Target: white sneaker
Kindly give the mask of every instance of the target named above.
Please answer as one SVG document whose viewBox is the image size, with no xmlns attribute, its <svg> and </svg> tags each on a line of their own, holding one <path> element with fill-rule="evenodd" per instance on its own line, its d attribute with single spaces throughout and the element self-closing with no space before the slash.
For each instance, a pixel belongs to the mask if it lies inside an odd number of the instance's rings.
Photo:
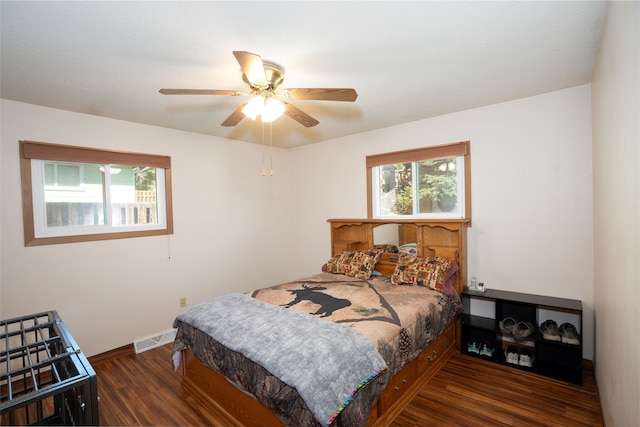
<svg viewBox="0 0 640 427">
<path fill-rule="evenodd" d="M 523 349 L 520 355 L 519 360 L 519 365 L 522 366 L 529 367 L 533 367 L 534 357 L 531 351 L 527 350 L 528 349 Z"/>
<path fill-rule="evenodd" d="M 509 346 L 505 351 L 505 357 L 506 363 L 517 365 L 519 364 L 519 358 L 516 347 L 512 346 Z"/>
</svg>

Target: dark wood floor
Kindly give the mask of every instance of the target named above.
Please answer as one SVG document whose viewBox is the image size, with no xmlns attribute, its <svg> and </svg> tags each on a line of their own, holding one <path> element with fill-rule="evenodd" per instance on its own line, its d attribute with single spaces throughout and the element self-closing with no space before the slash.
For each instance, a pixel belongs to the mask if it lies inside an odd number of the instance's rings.
<svg viewBox="0 0 640 427">
<path fill-rule="evenodd" d="M 492 363 L 454 354 L 443 367 L 392 423 L 391 427 L 429 426 L 603 426 L 592 371 L 585 371 L 584 387 L 565 384 Z M 179 375 L 171 370 L 170 344 L 135 355 L 130 355 L 93 364 L 98 376 L 100 424 L 106 426 L 202 426 L 225 427 L 213 414 L 200 406 L 192 395 L 182 389 Z"/>
<path fill-rule="evenodd" d="M 476 427 L 517 426 L 603 426 L 602 419 L 592 370 L 585 372 L 582 387 L 563 383 L 524 372 L 520 370 L 458 354 L 454 354 L 434 377 L 420 392 L 390 426 L 396 427 L 419 426 L 472 426 Z"/>
</svg>

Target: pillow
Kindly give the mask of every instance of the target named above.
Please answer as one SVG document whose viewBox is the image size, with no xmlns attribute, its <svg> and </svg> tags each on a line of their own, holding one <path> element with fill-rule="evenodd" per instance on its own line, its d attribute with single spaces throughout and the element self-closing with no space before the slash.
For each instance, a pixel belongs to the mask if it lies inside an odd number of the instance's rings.
<svg viewBox="0 0 640 427">
<path fill-rule="evenodd" d="M 405 253 L 413 255 L 417 255 L 417 244 L 415 243 L 410 243 L 402 245 L 398 248 L 400 253 Z"/>
<path fill-rule="evenodd" d="M 323 264 L 322 270 L 323 272 L 338 273 L 338 263 L 342 254 L 338 254 L 333 256 L 332 257 L 324 266 Z"/>
<path fill-rule="evenodd" d="M 434 257 L 430 258 L 413 256 L 403 252 L 399 257 L 395 271 L 391 278 L 391 283 L 398 285 L 415 285 L 428 287 L 450 296 L 454 294 L 453 285 L 457 279 L 459 271 L 459 266 L 453 261 L 440 257 Z"/>
<path fill-rule="evenodd" d="M 378 252 L 387 253 L 398 253 L 399 251 L 397 246 L 393 244 L 377 244 L 379 245 L 374 245 L 373 250 Z"/>
<path fill-rule="evenodd" d="M 369 279 L 380 256 L 380 253 L 373 251 L 345 251 L 340 254 L 333 256 L 327 263 L 327 271 L 336 274 L 342 274 L 353 277 L 364 279 Z"/>
</svg>

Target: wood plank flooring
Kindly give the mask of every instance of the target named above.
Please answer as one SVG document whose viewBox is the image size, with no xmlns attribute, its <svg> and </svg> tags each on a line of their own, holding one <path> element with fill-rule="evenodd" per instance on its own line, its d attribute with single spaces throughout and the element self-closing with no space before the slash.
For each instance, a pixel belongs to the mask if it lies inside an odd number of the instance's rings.
<svg viewBox="0 0 640 427">
<path fill-rule="evenodd" d="M 513 368 L 461 355 L 457 352 L 447 361 L 443 367 L 394 421 L 390 426 L 397 427 L 420 426 L 475 426 L 479 427 L 518 426 L 603 426 L 596 388 L 592 371 L 585 371 L 582 387 L 551 380 Z"/>
<path fill-rule="evenodd" d="M 584 386 L 580 387 L 554 381 L 503 366 L 455 354 L 392 423 L 390 427 L 442 426 L 603 426 L 592 371 L 585 370 Z M 135 355 L 129 355 L 92 364 L 98 375 L 100 424 L 106 426 L 203 426 L 226 427 L 221 418 L 201 407 L 193 395 L 182 389 L 180 374 L 171 370 L 170 344 Z"/>
</svg>

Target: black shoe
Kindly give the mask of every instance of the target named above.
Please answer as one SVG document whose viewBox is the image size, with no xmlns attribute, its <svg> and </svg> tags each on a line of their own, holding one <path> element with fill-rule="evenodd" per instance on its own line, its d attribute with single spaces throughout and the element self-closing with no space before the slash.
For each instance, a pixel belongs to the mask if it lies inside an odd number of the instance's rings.
<svg viewBox="0 0 640 427">
<path fill-rule="evenodd" d="M 514 338 L 517 340 L 523 340 L 527 338 L 532 335 L 535 331 L 535 327 L 532 323 L 528 322 L 518 322 L 514 328 L 512 333 Z"/>
<path fill-rule="evenodd" d="M 559 334 L 562 342 L 569 344 L 578 345 L 580 344 L 579 335 L 575 326 L 569 323 L 563 323 L 559 328 Z"/>
<path fill-rule="evenodd" d="M 517 323 L 517 321 L 511 317 L 507 317 L 499 322 L 500 330 L 503 334 L 511 334 Z"/>
<path fill-rule="evenodd" d="M 558 329 L 557 323 L 553 320 L 547 320 L 541 324 L 539 329 L 542 335 L 543 339 L 551 341 L 561 341 L 561 338 Z"/>
</svg>

